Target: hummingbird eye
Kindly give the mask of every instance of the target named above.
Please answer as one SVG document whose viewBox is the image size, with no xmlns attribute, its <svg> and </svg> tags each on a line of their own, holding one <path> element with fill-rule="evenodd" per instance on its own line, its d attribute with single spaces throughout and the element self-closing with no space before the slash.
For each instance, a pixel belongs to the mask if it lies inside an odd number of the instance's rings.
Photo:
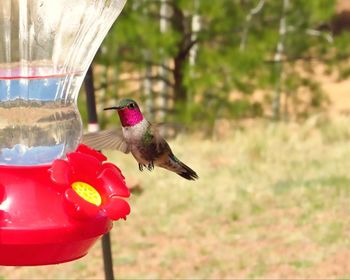
<svg viewBox="0 0 350 280">
<path fill-rule="evenodd" d="M 134 103 L 130 103 L 127 107 L 130 109 L 134 109 L 135 108 L 135 104 Z"/>
</svg>

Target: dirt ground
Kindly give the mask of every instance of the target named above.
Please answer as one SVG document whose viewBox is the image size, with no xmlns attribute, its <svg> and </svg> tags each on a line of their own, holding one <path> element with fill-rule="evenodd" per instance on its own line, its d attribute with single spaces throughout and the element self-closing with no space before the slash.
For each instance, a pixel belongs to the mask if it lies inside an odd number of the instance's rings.
<svg viewBox="0 0 350 280">
<path fill-rule="evenodd" d="M 338 82 L 333 78 L 325 78 L 327 77 L 323 78 L 322 84 L 324 89 L 327 93 L 330 99 L 331 103 L 329 109 L 331 110 L 329 110 L 332 115 L 340 115 L 338 114 L 346 115 L 350 115 L 350 79 Z"/>
</svg>

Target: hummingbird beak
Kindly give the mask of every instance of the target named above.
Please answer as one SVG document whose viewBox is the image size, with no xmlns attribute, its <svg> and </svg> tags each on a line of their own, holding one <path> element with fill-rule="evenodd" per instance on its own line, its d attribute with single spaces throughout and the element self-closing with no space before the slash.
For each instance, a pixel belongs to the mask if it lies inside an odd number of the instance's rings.
<svg viewBox="0 0 350 280">
<path fill-rule="evenodd" d="M 119 106 L 116 106 L 112 107 L 104 108 L 104 110 L 119 110 L 123 108 L 124 107 Z"/>
</svg>

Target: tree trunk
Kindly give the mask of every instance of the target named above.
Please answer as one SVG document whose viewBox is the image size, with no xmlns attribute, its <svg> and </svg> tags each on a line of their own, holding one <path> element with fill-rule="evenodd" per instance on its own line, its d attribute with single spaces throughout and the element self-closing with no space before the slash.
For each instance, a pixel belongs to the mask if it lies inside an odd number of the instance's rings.
<svg viewBox="0 0 350 280">
<path fill-rule="evenodd" d="M 153 121 L 153 97 L 152 90 L 153 86 L 152 85 L 152 81 L 150 77 L 152 76 L 152 67 L 150 63 L 146 63 L 145 73 L 145 77 L 143 81 L 143 86 L 142 84 L 143 92 L 145 97 L 146 113 L 147 118 L 151 121 Z M 144 52 L 144 56 L 146 61 L 150 61 L 150 55 L 149 51 L 145 50 Z"/>
<path fill-rule="evenodd" d="M 174 93 L 175 103 L 181 103 L 187 101 L 187 89 L 184 84 L 184 74 L 186 65 L 188 61 L 190 49 L 191 49 L 191 35 L 191 21 L 185 18 L 183 11 L 181 9 L 174 5 L 173 8 L 172 24 L 174 29 L 180 34 L 182 35 L 181 39 L 178 44 L 178 51 L 174 58 L 174 69 L 173 73 L 174 83 Z"/>
<path fill-rule="evenodd" d="M 187 90 L 185 86 L 184 85 L 184 69 L 186 61 L 183 57 L 176 57 L 174 60 L 174 69 L 173 73 L 174 81 L 175 101 L 176 103 L 181 102 L 185 102 L 187 98 Z"/>
<path fill-rule="evenodd" d="M 275 84 L 275 90 L 272 104 L 273 116 L 273 120 L 279 120 L 280 116 L 281 89 L 282 86 L 283 72 L 284 71 L 282 57 L 285 51 L 285 47 L 284 43 L 287 30 L 287 24 L 286 20 L 287 12 L 289 5 L 289 0 L 283 0 L 282 8 L 282 12 L 280 20 L 279 31 L 279 39 L 274 57 L 275 69 L 277 77 Z"/>
<path fill-rule="evenodd" d="M 164 80 L 160 80 L 160 91 L 159 100 L 160 98 L 159 118 L 163 123 L 164 121 L 166 116 L 166 112 L 168 108 L 168 94 L 169 90 L 168 85 Z M 166 1 L 168 0 L 161 0 L 160 13 L 160 32 L 162 33 L 166 33 L 168 29 L 168 22 L 167 18 L 169 13 L 169 8 L 167 3 Z M 166 70 L 167 64 L 167 59 L 164 55 L 164 51 L 161 47 L 160 52 L 161 56 L 163 57 L 161 62 L 162 66 L 160 66 L 159 70 L 159 74 L 161 78 L 167 80 L 168 78 L 168 71 Z"/>
</svg>

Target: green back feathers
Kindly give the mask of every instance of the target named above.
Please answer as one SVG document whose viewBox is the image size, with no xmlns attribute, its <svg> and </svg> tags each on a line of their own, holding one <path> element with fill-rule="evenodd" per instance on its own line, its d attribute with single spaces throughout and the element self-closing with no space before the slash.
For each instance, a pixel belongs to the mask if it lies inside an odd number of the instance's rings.
<svg viewBox="0 0 350 280">
<path fill-rule="evenodd" d="M 147 129 L 146 133 L 144 133 L 143 138 L 143 140 L 142 138 L 144 144 L 147 145 L 151 144 L 153 140 L 154 136 L 151 132 L 150 129 Z"/>
</svg>

